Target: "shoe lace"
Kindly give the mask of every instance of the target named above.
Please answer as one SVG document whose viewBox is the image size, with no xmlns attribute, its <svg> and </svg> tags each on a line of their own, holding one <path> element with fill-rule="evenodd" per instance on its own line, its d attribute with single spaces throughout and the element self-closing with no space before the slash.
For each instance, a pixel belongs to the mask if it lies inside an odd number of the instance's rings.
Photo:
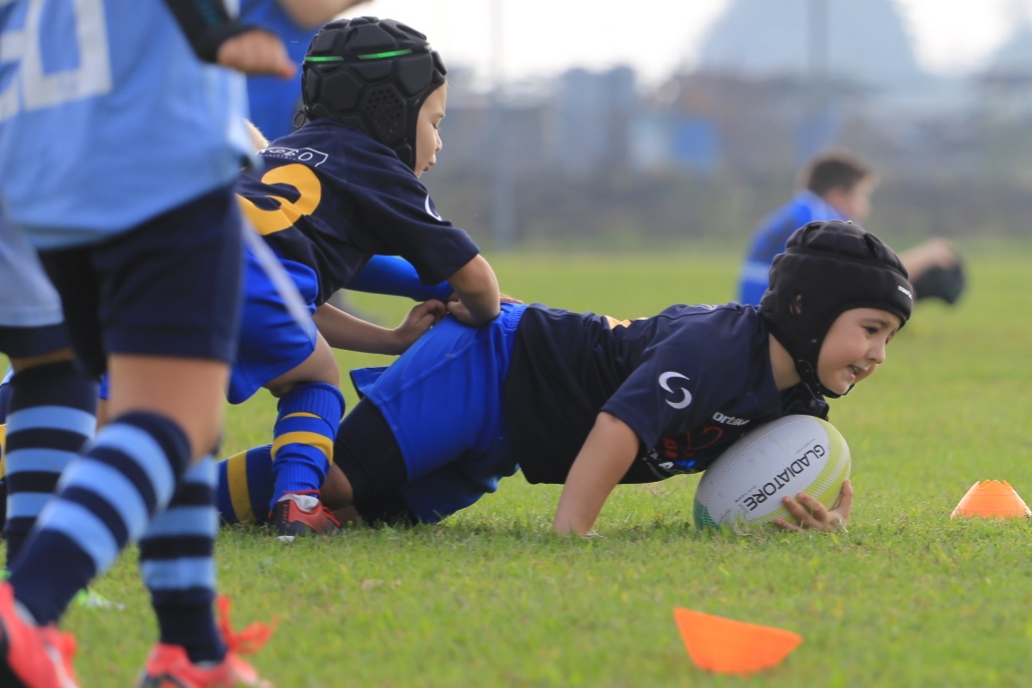
<svg viewBox="0 0 1032 688">
<path fill-rule="evenodd" d="M 230 610 L 231 604 L 228 597 L 221 595 L 216 599 L 219 616 L 218 625 L 228 648 L 231 652 L 243 655 L 251 655 L 257 653 L 266 643 L 275 631 L 279 621 L 277 616 L 268 625 L 260 622 L 253 622 L 240 631 L 234 631 L 230 622 Z"/>
</svg>

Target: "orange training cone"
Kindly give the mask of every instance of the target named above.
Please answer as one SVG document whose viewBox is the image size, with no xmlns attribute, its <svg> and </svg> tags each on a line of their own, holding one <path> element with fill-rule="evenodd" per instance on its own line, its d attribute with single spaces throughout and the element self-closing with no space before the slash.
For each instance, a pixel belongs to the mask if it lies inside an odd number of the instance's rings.
<svg viewBox="0 0 1032 688">
<path fill-rule="evenodd" d="M 966 517 L 1023 518 L 1032 516 L 1032 511 L 1007 481 L 986 480 L 974 484 L 960 501 L 951 514 L 949 518 Z"/>
<path fill-rule="evenodd" d="M 682 608 L 675 608 L 674 616 L 687 650 L 694 663 L 701 668 L 709 671 L 742 674 L 776 666 L 803 641 L 802 636 L 793 632 L 777 628 L 746 623 Z"/>
</svg>

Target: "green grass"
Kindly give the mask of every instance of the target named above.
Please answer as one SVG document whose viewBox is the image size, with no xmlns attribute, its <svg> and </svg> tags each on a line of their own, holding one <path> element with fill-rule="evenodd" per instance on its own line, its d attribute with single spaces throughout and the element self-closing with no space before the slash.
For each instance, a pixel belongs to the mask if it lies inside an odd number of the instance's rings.
<svg viewBox="0 0 1032 688">
<path fill-rule="evenodd" d="M 1032 381 L 1032 290 L 1027 286 L 1032 247 L 1015 245 L 985 248 L 970 255 L 970 291 L 957 309 L 924 303 L 889 349 L 889 360 L 878 375 L 832 406 L 832 419 L 851 444 L 856 501 L 848 532 L 832 535 L 761 532 L 746 536 L 696 531 L 690 520 L 695 477 L 617 489 L 596 525 L 601 537 L 565 540 L 549 532 L 558 487 L 531 487 L 517 477 L 505 481 L 498 492 L 436 527 L 351 532 L 338 539 L 281 544 L 249 529 L 223 531 L 217 546 L 221 589 L 233 598 L 236 625 L 279 617 L 279 630 L 254 662 L 279 686 L 467 687 L 472 686 L 1025 686 L 1032 647 L 1031 521 L 950 521 L 949 513 L 973 482 L 985 479 L 1009 480 L 1022 496 L 1032 499 L 1032 459 L 1028 436 Z M 733 255 L 685 250 L 661 255 L 586 256 L 508 255 L 493 259 L 505 291 L 526 300 L 626 317 L 646 316 L 673 302 L 723 302 L 731 295 L 736 262 Z M 124 612 L 72 610 L 65 622 L 80 640 L 79 672 L 85 686 L 129 685 L 155 635 L 155 628 L 130 555 L 95 585 L 97 591 L 127 604 Z M 672 621 L 677 606 L 797 631 L 806 640 L 781 666 L 744 679 L 710 674 L 693 667 Z M 262 395 L 230 412 L 226 446 L 233 451 L 267 440 L 274 412 L 272 398 Z M 403 301 L 358 296 L 354 303 L 390 323 L 401 319 Z M 341 353 L 342 368 L 375 363 L 379 358 Z"/>
</svg>

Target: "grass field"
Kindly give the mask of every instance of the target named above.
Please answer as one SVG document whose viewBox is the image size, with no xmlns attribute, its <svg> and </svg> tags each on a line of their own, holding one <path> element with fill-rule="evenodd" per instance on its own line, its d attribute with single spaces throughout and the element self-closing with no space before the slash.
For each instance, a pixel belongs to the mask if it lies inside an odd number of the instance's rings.
<svg viewBox="0 0 1032 688">
<path fill-rule="evenodd" d="M 761 532 L 747 536 L 695 531 L 690 506 L 697 479 L 687 476 L 652 485 L 619 488 L 604 508 L 594 539 L 559 539 L 549 530 L 559 488 L 529 486 L 518 476 L 503 482 L 500 491 L 437 527 L 350 532 L 339 538 L 281 544 L 259 530 L 225 530 L 217 543 L 221 589 L 233 599 L 236 625 L 279 617 L 278 632 L 254 661 L 281 688 L 316 686 L 436 687 L 531 686 L 647 687 L 670 686 L 1029 686 L 1032 667 L 1032 521 L 950 521 L 949 513 L 975 480 L 1004 479 L 1032 501 L 1032 451 L 1029 447 L 1032 377 L 1032 289 L 1028 283 L 1032 250 L 1025 246 L 986 248 L 969 255 L 970 291 L 957 309 L 921 303 L 913 320 L 889 348 L 889 360 L 878 375 L 832 406 L 831 419 L 851 443 L 856 500 L 848 532 L 832 535 Z M 688 250 L 663 254 L 578 257 L 518 254 L 493 258 L 505 291 L 529 301 L 629 318 L 650 314 L 671 303 L 726 302 L 732 292 L 735 256 Z M 97 591 L 126 605 L 123 611 L 72 610 L 65 623 L 80 639 L 79 672 L 84 686 L 130 686 L 156 633 L 131 555 L 95 585 Z M 797 631 L 806 640 L 781 666 L 744 679 L 708 674 L 693 667 L 672 621 L 677 606 Z M 233 451 L 266 442 L 274 412 L 273 399 L 263 394 L 230 412 L 226 448 Z M 405 306 L 401 301 L 358 296 L 354 303 L 390 323 L 400 319 Z M 343 369 L 371 363 L 376 358 L 343 354 Z"/>
</svg>

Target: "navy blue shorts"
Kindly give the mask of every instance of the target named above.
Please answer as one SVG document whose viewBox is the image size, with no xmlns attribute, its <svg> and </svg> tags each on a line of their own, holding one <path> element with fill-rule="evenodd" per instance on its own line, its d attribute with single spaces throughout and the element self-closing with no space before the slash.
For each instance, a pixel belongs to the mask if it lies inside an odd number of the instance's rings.
<svg viewBox="0 0 1032 688">
<path fill-rule="evenodd" d="M 101 243 L 40 253 L 45 268 L 61 297 L 66 325 L 74 348 L 89 373 L 97 376 L 105 370 L 108 354 L 150 355 L 232 362 L 235 353 L 243 268 L 242 247 L 244 226 L 232 187 L 226 187 L 196 199 Z"/>
<path fill-rule="evenodd" d="M 51 325 L 44 325 L 33 327 L 8 327 L 0 326 L 0 352 L 4 353 L 11 358 L 27 358 L 57 351 L 70 346 L 64 323 Z"/>
</svg>

